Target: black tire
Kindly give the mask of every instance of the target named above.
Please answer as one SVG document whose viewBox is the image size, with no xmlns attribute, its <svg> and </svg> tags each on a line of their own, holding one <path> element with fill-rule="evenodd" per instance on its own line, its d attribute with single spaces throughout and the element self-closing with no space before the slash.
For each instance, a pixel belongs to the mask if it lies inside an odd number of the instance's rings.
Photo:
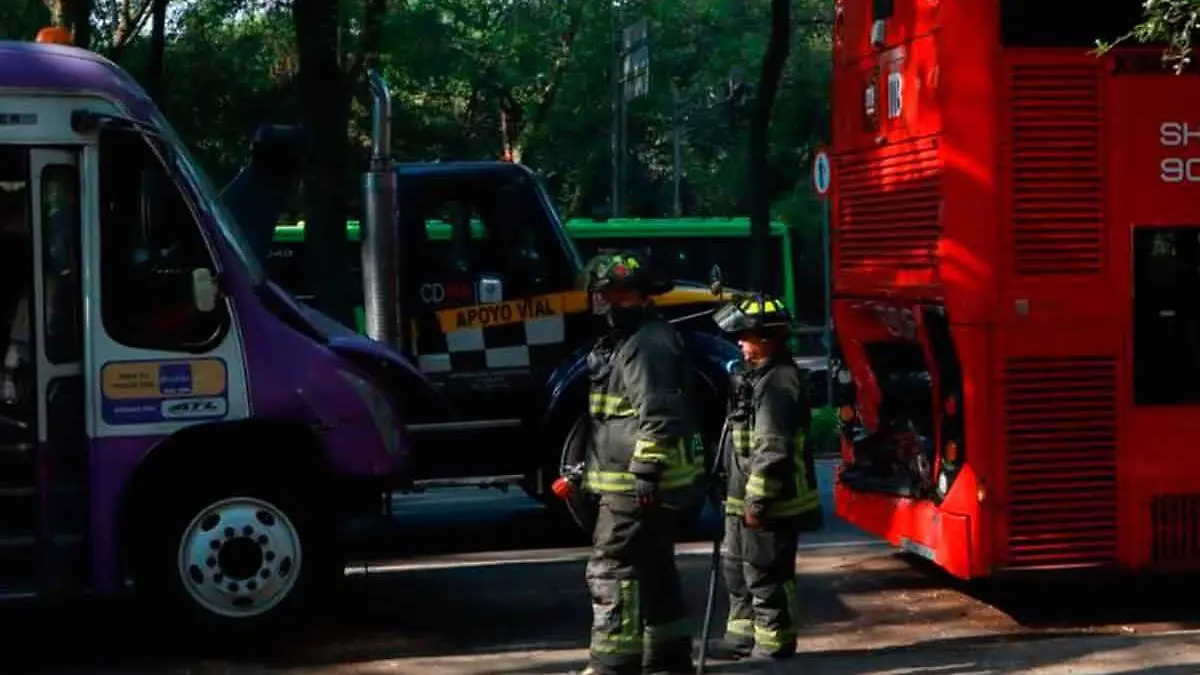
<svg viewBox="0 0 1200 675">
<path fill-rule="evenodd" d="M 560 502 L 568 513 L 570 517 L 583 533 L 590 537 L 594 530 L 599 508 L 599 499 L 594 495 L 577 488 L 569 498 Z M 574 443 L 587 442 L 580 436 L 589 432 L 589 420 L 583 413 L 576 416 L 568 431 L 564 436 L 559 457 L 558 467 L 560 471 L 570 462 L 568 456 Z"/>
<path fill-rule="evenodd" d="M 136 593 L 155 617 L 165 613 L 191 627 L 239 641 L 267 637 L 304 621 L 341 575 L 331 512 L 322 508 L 322 491 L 318 482 L 292 479 L 288 484 L 264 471 L 242 476 L 201 476 L 179 472 L 159 483 L 165 487 L 134 507 L 140 510 L 130 538 Z"/>
<path fill-rule="evenodd" d="M 543 495 L 533 495 L 558 514 L 569 517 L 588 537 L 593 531 L 598 508 L 598 501 L 594 496 L 577 491 L 571 499 L 565 501 L 557 499 L 549 490 L 549 484 L 559 476 L 567 462 L 569 447 L 574 434 L 582 433 L 586 412 L 581 406 L 562 411 L 555 423 L 554 432 L 548 437 L 560 440 L 545 450 L 545 457 L 542 471 L 544 478 Z M 711 471 L 725 414 L 721 396 L 706 385 L 699 396 L 698 409 L 703 424 L 701 432 L 706 453 L 705 461 L 706 483 Z M 696 502 L 680 514 L 680 537 L 685 540 L 706 539 L 711 537 L 711 524 L 705 522 L 702 516 L 707 500 L 707 494 L 698 496 Z"/>
</svg>

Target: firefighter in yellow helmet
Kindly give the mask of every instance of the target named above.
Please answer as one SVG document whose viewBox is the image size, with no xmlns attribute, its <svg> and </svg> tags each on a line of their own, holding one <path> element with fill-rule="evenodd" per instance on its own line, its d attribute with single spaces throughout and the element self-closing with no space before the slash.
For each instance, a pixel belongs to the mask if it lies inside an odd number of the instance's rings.
<svg viewBox="0 0 1200 675">
<path fill-rule="evenodd" d="M 692 396 L 694 387 L 682 337 L 656 310 L 651 298 L 667 291 L 672 285 L 653 270 L 648 260 L 631 252 L 597 256 L 588 266 L 586 286 L 599 313 L 604 314 L 610 329 L 588 355 L 591 383 L 589 402 L 591 436 L 583 477 L 583 490 L 598 496 L 599 510 L 593 533 L 593 551 L 585 572 L 593 603 L 594 620 L 585 675 L 691 674 L 691 631 L 685 619 L 681 584 L 673 555 L 679 513 L 699 500 L 703 463 Z"/>
<path fill-rule="evenodd" d="M 733 384 L 722 453 L 727 478 L 722 563 L 723 574 L 730 597 L 725 636 L 711 650 L 716 658 L 772 660 L 794 656 L 797 633 L 795 586 L 795 557 L 799 532 L 820 522 L 820 508 L 811 454 L 806 449 L 805 436 L 811 416 L 806 383 L 786 344 L 792 329 L 792 317 L 782 302 L 764 295 L 743 298 L 717 311 L 713 316 L 721 330 L 737 339 L 745 361 Z"/>
</svg>

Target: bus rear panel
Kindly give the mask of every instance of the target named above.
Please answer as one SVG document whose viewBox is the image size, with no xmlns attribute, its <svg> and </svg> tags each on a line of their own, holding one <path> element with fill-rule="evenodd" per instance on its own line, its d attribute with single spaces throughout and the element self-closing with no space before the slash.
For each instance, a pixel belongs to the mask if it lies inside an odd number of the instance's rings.
<svg viewBox="0 0 1200 675">
<path fill-rule="evenodd" d="M 1190 450 L 1200 428 L 1200 118 L 1200 77 L 1170 74 L 1155 49 L 1125 49 L 1100 57 L 1089 52 L 1093 40 L 1117 37 L 1139 19 L 1141 2 L 1131 0 L 1104 6 L 1073 0 L 1047 14 L 1043 3 L 1003 0 L 979 3 L 845 0 L 839 4 L 835 43 L 834 312 L 842 355 L 843 465 L 836 490 L 838 515 L 965 578 L 1012 572 L 1091 568 L 1127 571 L 1175 571 L 1200 569 L 1200 456 Z"/>
</svg>

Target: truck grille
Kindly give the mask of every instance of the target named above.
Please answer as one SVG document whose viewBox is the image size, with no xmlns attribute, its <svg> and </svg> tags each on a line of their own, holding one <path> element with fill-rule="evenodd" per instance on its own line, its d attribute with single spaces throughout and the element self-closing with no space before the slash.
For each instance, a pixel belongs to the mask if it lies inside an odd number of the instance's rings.
<svg viewBox="0 0 1200 675">
<path fill-rule="evenodd" d="M 1116 422 L 1116 359 L 1103 356 L 1073 357 L 1025 357 L 1008 359 L 1004 372 L 1004 410 L 1007 450 L 1008 568 L 1038 568 L 1105 564 L 1117 558 Z"/>
<path fill-rule="evenodd" d="M 1078 65 L 1028 65 L 1017 62 L 1009 66 L 1009 151 L 1008 156 L 1009 206 L 1013 235 L 1015 272 L 1020 275 L 1100 274 L 1104 261 L 1103 225 L 1104 221 L 1101 96 L 1098 66 L 1094 63 Z"/>
<path fill-rule="evenodd" d="M 893 145 L 847 153 L 838 157 L 836 172 L 838 183 L 838 225 L 835 235 L 837 265 L 840 270 L 851 270 L 863 268 L 901 270 L 934 270 L 940 231 L 941 204 L 940 161 L 937 140 L 931 136 Z"/>
</svg>

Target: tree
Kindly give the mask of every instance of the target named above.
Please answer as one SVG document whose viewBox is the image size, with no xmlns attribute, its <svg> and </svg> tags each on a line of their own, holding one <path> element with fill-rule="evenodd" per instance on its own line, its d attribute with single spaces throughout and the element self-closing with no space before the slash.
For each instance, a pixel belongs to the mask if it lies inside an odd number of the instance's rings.
<svg viewBox="0 0 1200 675">
<path fill-rule="evenodd" d="M 354 98 L 365 66 L 372 63 L 387 76 L 394 94 L 394 154 L 405 161 L 499 158 L 506 152 L 537 169 L 566 217 L 586 217 L 610 195 L 610 76 L 614 65 L 611 3 L 582 0 L 407 0 L 389 4 L 384 0 L 90 0 L 89 47 L 114 60 L 140 80 L 219 185 L 232 178 L 244 164 L 249 140 L 261 123 L 304 124 L 311 142 L 305 187 L 287 205 L 286 220 L 305 219 L 319 255 L 312 262 L 319 306 L 346 321 L 349 283 L 342 222 L 360 216 L 357 163 L 366 144 L 365 101 Z M 670 217 L 673 203 L 672 84 L 688 99 L 682 142 L 682 199 L 690 216 L 741 216 L 754 204 L 759 234 L 770 214 L 803 229 L 818 216 L 805 197 L 810 150 L 826 132 L 829 38 L 830 3 L 824 0 L 794 0 L 789 4 L 793 29 L 786 51 L 778 51 L 782 25 L 772 5 L 742 0 L 659 0 L 624 2 L 626 22 L 649 21 L 653 71 L 649 94 L 628 105 L 628 203 L 634 216 Z M 13 0 L 0 3 L 0 36 L 28 40 L 49 22 L 51 6 L 80 40 L 84 34 L 73 19 L 86 0 Z M 757 71 L 748 78 L 754 86 L 742 109 L 730 110 L 727 84 L 733 71 L 759 70 L 770 61 L 779 69 L 775 96 Z"/>
<path fill-rule="evenodd" d="M 768 245 L 770 230 L 770 196 L 767 191 L 770 180 L 770 167 L 768 162 L 769 138 L 772 114 L 791 46 L 792 21 L 791 16 L 791 0 L 771 0 L 770 36 L 762 61 L 756 100 L 749 127 L 747 192 L 751 225 L 751 256 L 754 261 L 766 261 L 769 252 Z M 762 288 L 766 281 L 764 277 L 766 265 L 757 264 L 751 266 L 753 277 L 750 281 L 753 287 Z"/>
</svg>

